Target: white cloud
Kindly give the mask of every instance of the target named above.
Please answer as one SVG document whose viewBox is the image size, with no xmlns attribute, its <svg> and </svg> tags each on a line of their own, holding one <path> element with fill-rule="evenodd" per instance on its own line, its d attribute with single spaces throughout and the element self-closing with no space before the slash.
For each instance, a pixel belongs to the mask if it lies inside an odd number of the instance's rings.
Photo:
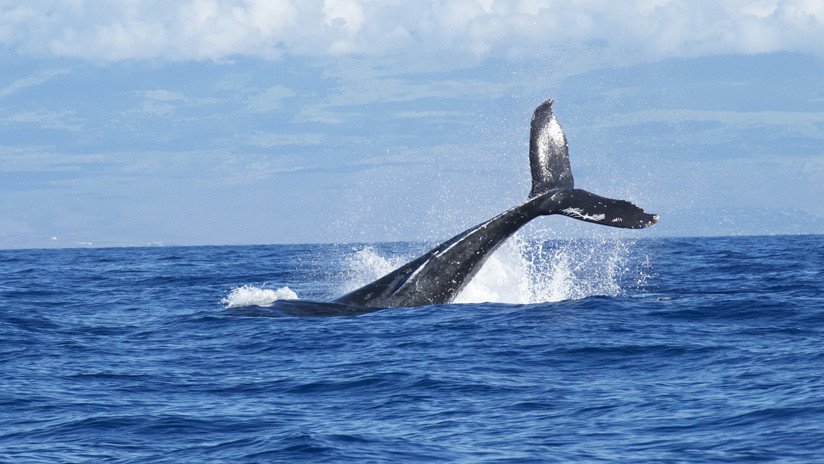
<svg viewBox="0 0 824 464">
<path fill-rule="evenodd" d="M 304 146 L 311 145 L 319 145 L 323 142 L 324 138 L 323 134 L 313 133 L 275 133 L 259 132 L 248 137 L 248 144 L 264 148 L 269 148 L 278 147 L 286 145 Z"/>
<path fill-rule="evenodd" d="M 135 94 L 144 98 L 143 103 L 140 111 L 147 114 L 159 117 L 169 116 L 176 110 L 179 105 L 188 103 L 189 99 L 181 92 L 177 91 L 172 91 L 161 89 L 152 89 L 154 90 L 138 91 Z"/>
<path fill-rule="evenodd" d="M 282 100 L 295 95 L 295 91 L 284 86 L 279 85 L 275 85 L 268 88 L 262 92 L 250 98 L 249 103 L 249 109 L 258 113 L 266 113 L 274 111 L 281 107 Z"/>
<path fill-rule="evenodd" d="M 575 50 L 599 48 L 611 51 L 607 56 L 623 54 L 646 59 L 726 53 L 747 53 L 793 51 L 824 55 L 824 4 L 819 0 L 727 0 L 715 2 L 695 2 L 691 0 L 645 0 L 572 2 L 564 0 L 439 0 L 427 3 L 366 0 L 187 0 L 173 3 L 162 0 L 133 0 L 126 2 L 47 0 L 31 0 L 26 7 L 0 6 L 0 43 L 20 52 L 107 61 L 138 59 L 184 60 L 227 60 L 240 55 L 273 59 L 285 54 L 316 56 L 360 55 L 429 58 L 442 64 L 473 57 L 550 58 Z"/>
<path fill-rule="evenodd" d="M 6 86 L 0 89 L 0 97 L 3 97 L 11 95 L 28 88 L 37 86 L 57 76 L 70 73 L 70 69 L 60 69 L 56 70 L 50 70 L 31 77 L 18 79 Z"/>
<path fill-rule="evenodd" d="M 25 111 L 4 118 L 3 121 L 16 123 L 31 124 L 41 128 L 74 132 L 79 131 L 83 128 L 75 115 L 74 111 L 58 111 L 38 110 L 36 111 Z"/>
<path fill-rule="evenodd" d="M 342 123 L 344 119 L 345 115 L 338 111 L 331 111 L 329 108 L 330 105 L 321 105 L 315 104 L 305 106 L 294 118 L 293 122 L 309 122 L 333 125 Z"/>
<path fill-rule="evenodd" d="M 778 111 L 754 111 L 750 112 L 730 111 L 684 110 L 646 110 L 629 112 L 602 122 L 600 127 L 629 127 L 639 125 L 657 123 L 670 123 L 703 122 L 717 124 L 725 128 L 725 133 L 729 133 L 729 129 L 758 129 L 766 131 L 782 131 L 793 135 L 820 139 L 824 140 L 824 114 L 817 112 Z"/>
<path fill-rule="evenodd" d="M 392 117 L 396 119 L 417 119 L 440 120 L 452 120 L 466 117 L 466 114 L 458 111 L 402 111 L 394 114 Z"/>
<path fill-rule="evenodd" d="M 186 101 L 187 99 L 183 93 L 178 91 L 172 91 L 161 89 L 156 89 L 138 92 L 138 94 L 149 100 L 160 101 Z"/>
</svg>

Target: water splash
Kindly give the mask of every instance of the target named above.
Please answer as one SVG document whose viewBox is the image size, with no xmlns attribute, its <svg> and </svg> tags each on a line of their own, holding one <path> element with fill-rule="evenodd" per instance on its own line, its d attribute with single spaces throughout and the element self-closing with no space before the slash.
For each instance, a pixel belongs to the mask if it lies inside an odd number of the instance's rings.
<svg viewBox="0 0 824 464">
<path fill-rule="evenodd" d="M 368 246 L 358 250 L 344 259 L 344 282 L 341 288 L 341 294 L 348 293 L 369 283 L 385 275 L 409 261 L 410 257 L 401 256 L 385 257 L 380 254 L 375 248 Z"/>
<path fill-rule="evenodd" d="M 622 282 L 641 286 L 645 278 L 643 271 L 646 261 L 637 262 L 631 258 L 631 242 L 611 239 L 597 239 L 562 241 L 541 241 L 529 240 L 517 234 L 502 245 L 487 261 L 479 272 L 456 297 L 455 303 L 475 303 L 490 302 L 520 304 L 574 300 L 592 296 L 616 296 L 622 293 Z M 337 294 L 345 294 L 377 279 L 398 268 L 415 256 L 385 256 L 372 246 L 355 250 L 343 259 L 343 282 Z M 273 289 L 248 285 L 236 287 L 221 301 L 227 308 L 255 306 L 268 307 L 278 300 L 298 299 L 298 295 L 288 287 Z"/>
<path fill-rule="evenodd" d="M 599 240 L 578 240 L 552 243 L 543 241 L 535 251 L 535 258 L 531 261 L 528 271 L 532 276 L 531 303 L 546 301 L 552 302 L 581 299 L 592 296 L 617 296 L 622 293 L 621 283 L 638 270 L 630 258 L 630 242 L 619 240 L 597 239 Z"/>
<path fill-rule="evenodd" d="M 279 288 L 275 290 L 271 289 L 257 287 L 252 285 L 243 285 L 232 289 L 228 296 L 227 296 L 220 301 L 228 308 L 233 308 L 253 306 L 268 307 L 278 300 L 287 300 L 298 299 L 298 295 L 288 287 Z"/>
<path fill-rule="evenodd" d="M 487 261 L 479 272 L 456 297 L 455 303 L 471 303 L 492 302 L 516 304 L 524 304 L 582 299 L 591 296 L 616 296 L 622 293 L 622 282 L 641 285 L 644 279 L 643 264 L 634 262 L 631 258 L 631 242 L 611 239 L 596 239 L 548 242 L 529 240 L 517 234 L 499 248 Z M 404 264 L 412 257 L 397 256 L 385 257 L 371 246 L 356 251 L 345 260 L 345 281 L 342 287 L 343 294 L 369 283 Z"/>
<path fill-rule="evenodd" d="M 478 273 L 456 297 L 454 303 L 473 303 L 490 302 L 513 303 L 531 303 L 533 290 L 532 279 L 534 277 L 533 264 L 527 256 L 528 244 L 517 236 L 512 239 L 506 241 L 496 252 L 491 255 Z"/>
</svg>

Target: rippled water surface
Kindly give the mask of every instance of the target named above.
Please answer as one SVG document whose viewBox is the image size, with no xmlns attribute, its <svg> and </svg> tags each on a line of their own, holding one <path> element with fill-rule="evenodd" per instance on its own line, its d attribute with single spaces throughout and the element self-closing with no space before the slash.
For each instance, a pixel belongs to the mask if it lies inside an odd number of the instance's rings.
<svg viewBox="0 0 824 464">
<path fill-rule="evenodd" d="M 385 310 L 353 317 L 291 317 L 282 308 L 337 296 L 400 264 L 422 248 L 416 244 L 219 247 L 0 251 L 0 462 L 554 462 L 824 462 L 824 236 L 797 236 L 532 243 L 523 240 L 500 251 L 454 305 Z"/>
</svg>

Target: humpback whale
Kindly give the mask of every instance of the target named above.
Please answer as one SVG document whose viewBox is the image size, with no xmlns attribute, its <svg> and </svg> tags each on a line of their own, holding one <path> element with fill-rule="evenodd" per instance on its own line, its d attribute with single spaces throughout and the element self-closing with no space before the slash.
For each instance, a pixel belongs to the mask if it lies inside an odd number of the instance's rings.
<svg viewBox="0 0 824 464">
<path fill-rule="evenodd" d="M 606 198 L 575 187 L 569 161 L 567 139 L 552 109 L 553 101 L 549 98 L 535 109 L 531 122 L 529 156 L 532 179 L 531 191 L 525 202 L 455 236 L 426 253 L 375 281 L 338 298 L 333 303 L 369 308 L 409 307 L 450 303 L 476 274 L 490 255 L 507 239 L 523 226 L 539 216 L 559 214 L 583 221 L 615 227 L 634 229 L 646 228 L 657 222 L 658 215 L 647 213 L 628 201 Z"/>
</svg>

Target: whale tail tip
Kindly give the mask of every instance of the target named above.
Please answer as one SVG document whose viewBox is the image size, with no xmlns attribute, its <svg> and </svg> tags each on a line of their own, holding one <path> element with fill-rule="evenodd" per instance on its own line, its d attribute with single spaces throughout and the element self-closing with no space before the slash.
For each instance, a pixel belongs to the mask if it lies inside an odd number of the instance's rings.
<svg viewBox="0 0 824 464">
<path fill-rule="evenodd" d="M 574 181 L 570 166 L 567 141 L 565 134 L 552 109 L 553 99 L 548 99 L 536 108 L 531 121 L 529 155 L 532 180 L 532 185 L 529 198 L 535 197 L 543 193 L 556 188 L 569 189 L 574 188 Z"/>
<path fill-rule="evenodd" d="M 634 229 L 647 228 L 658 222 L 660 218 L 659 214 L 648 213 L 641 208 L 628 201 L 603 197 L 581 189 L 562 190 L 550 196 L 544 207 L 545 214 L 559 214 L 579 220 L 614 227 Z"/>
</svg>

